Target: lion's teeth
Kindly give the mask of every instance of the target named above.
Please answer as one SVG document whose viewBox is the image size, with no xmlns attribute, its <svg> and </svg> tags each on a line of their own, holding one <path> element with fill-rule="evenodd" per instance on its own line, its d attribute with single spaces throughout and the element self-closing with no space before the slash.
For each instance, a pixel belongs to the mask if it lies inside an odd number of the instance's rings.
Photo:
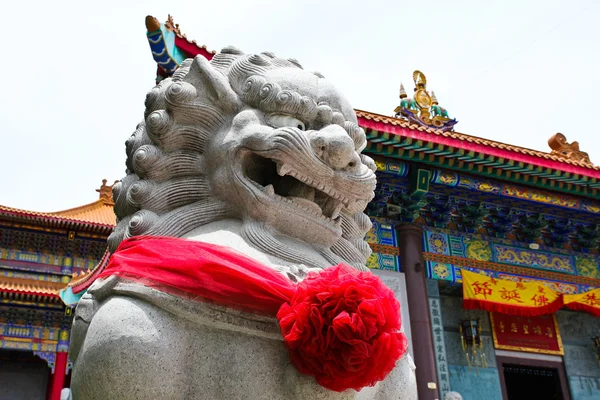
<svg viewBox="0 0 600 400">
<path fill-rule="evenodd" d="M 332 198 L 333 197 L 328 197 L 321 206 L 323 215 L 327 217 L 332 217 L 334 213 L 335 213 L 337 209 L 339 214 L 339 202 Z"/>
<path fill-rule="evenodd" d="M 340 202 L 335 208 L 332 213 L 330 217 L 332 219 L 336 219 L 340 214 L 341 210 L 343 206 L 344 205 Z"/>
<path fill-rule="evenodd" d="M 299 197 L 293 197 L 291 199 L 293 203 L 299 206 L 308 212 L 321 214 L 321 208 L 315 203 L 305 198 Z"/>
<path fill-rule="evenodd" d="M 269 195 L 274 195 L 275 193 L 274 188 L 272 184 L 268 184 L 270 185 L 266 186 L 264 192 Z"/>
<path fill-rule="evenodd" d="M 283 176 L 284 176 L 290 173 L 291 169 L 288 165 L 284 164 L 279 164 L 278 162 L 277 167 L 277 171 L 278 175 Z"/>
</svg>

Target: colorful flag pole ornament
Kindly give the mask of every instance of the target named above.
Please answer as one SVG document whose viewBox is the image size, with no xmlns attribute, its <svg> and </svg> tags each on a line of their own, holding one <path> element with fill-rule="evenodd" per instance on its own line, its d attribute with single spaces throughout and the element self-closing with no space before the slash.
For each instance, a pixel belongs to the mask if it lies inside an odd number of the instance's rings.
<svg viewBox="0 0 600 400">
<path fill-rule="evenodd" d="M 135 237 L 123 241 L 99 278 L 116 275 L 177 296 L 209 302 L 254 313 L 276 316 L 293 365 L 302 373 L 312 375 L 321 386 L 336 391 L 351 389 L 359 390 L 384 379 L 407 350 L 408 342 L 401 330 L 400 305 L 393 293 L 378 277 L 369 272 L 360 272 L 344 263 L 317 273 L 311 273 L 301 284 L 296 284 L 275 270 L 227 247 L 175 238 L 159 237 Z"/>
<path fill-rule="evenodd" d="M 515 282 L 497 279 L 485 275 L 472 272 L 462 269 L 463 287 L 463 308 L 468 309 L 482 309 L 492 312 L 497 312 L 510 315 L 525 316 L 537 316 L 557 312 L 563 305 L 563 296 L 546 287 L 538 282 Z"/>
</svg>

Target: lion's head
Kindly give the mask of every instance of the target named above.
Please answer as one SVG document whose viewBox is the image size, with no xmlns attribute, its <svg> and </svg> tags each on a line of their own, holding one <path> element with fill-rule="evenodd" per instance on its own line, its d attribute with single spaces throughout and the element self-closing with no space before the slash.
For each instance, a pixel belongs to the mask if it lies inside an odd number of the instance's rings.
<svg viewBox="0 0 600 400">
<path fill-rule="evenodd" d="M 225 48 L 209 62 L 201 56 L 185 61 L 171 79 L 164 80 L 147 94 L 145 119 L 126 143 L 127 163 L 126 177 L 114 187 L 115 209 L 119 222 L 108 243 L 112 252 L 124 238 L 136 235 L 181 236 L 198 227 L 226 218 L 234 218 L 243 221 L 241 234 L 245 241 L 264 252 L 290 261 L 325 267 L 322 262 L 312 260 L 279 239 L 282 235 L 309 244 L 331 264 L 344 261 L 362 269 L 371 249 L 362 239 L 372 224 L 362 212 L 372 198 L 376 183 L 374 162 L 359 152 L 367 145 L 364 131 L 358 126 L 354 111 L 343 96 L 321 75 L 304 71 L 297 61 L 280 59 L 269 53 L 246 55 L 234 48 Z"/>
</svg>

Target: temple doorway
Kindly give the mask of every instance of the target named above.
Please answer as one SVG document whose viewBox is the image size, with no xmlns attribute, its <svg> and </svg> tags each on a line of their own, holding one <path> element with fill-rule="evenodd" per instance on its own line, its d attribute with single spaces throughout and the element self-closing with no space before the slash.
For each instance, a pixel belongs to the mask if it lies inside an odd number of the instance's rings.
<svg viewBox="0 0 600 400">
<path fill-rule="evenodd" d="M 556 400 L 570 400 L 566 378 L 562 362 L 554 362 L 539 360 L 510 358 L 504 357 L 497 357 L 501 382 L 503 391 L 503 398 L 506 400 L 528 400 L 533 399 Z"/>
<path fill-rule="evenodd" d="M 46 393 L 49 380 L 50 369 L 45 361 L 34 355 L 32 351 L 10 350 L 2 349 L 0 352 L 0 399 L 23 400 L 44 400 L 46 397 Z"/>
</svg>

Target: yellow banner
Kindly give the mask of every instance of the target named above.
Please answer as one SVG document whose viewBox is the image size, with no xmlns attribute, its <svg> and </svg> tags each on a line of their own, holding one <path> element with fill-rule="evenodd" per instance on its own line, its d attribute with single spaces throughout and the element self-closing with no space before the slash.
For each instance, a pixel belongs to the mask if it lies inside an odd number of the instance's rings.
<svg viewBox="0 0 600 400">
<path fill-rule="evenodd" d="M 575 310 L 579 310 L 587 312 L 592 314 L 595 316 L 600 317 L 600 288 L 583 293 L 579 294 L 568 295 L 564 295 L 564 305 L 569 308 Z"/>
<path fill-rule="evenodd" d="M 538 282 L 516 282 L 497 279 L 481 274 L 462 269 L 463 287 L 463 308 L 468 309 L 479 309 L 511 315 L 526 316 L 536 316 L 554 313 L 563 306 L 563 296 Z"/>
</svg>

